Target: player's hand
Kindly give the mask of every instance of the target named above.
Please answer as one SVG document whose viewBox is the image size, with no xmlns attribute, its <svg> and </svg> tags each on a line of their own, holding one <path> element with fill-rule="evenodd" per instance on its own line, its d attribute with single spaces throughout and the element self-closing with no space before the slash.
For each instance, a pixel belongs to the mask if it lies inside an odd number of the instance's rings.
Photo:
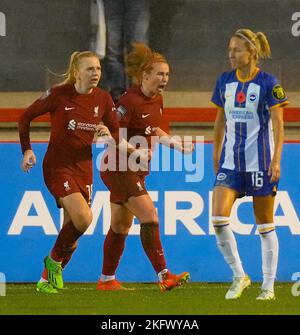
<svg viewBox="0 0 300 335">
<path fill-rule="evenodd" d="M 184 154 L 188 154 L 192 153 L 195 149 L 195 145 L 191 142 L 183 142 L 181 148 L 182 153 Z"/>
<path fill-rule="evenodd" d="M 140 170 L 144 171 L 148 171 L 149 167 L 149 162 L 151 158 L 152 154 L 152 151 L 149 149 L 136 149 L 130 154 L 129 159 L 129 166 L 132 165 L 130 168 L 135 170 L 136 171 Z"/>
<path fill-rule="evenodd" d="M 95 132 L 98 137 L 103 137 L 110 138 L 111 136 L 111 134 L 109 130 L 103 123 L 102 121 L 100 124 L 96 126 L 96 128 Z"/>
<path fill-rule="evenodd" d="M 272 176 L 271 177 L 270 181 L 273 182 L 277 182 L 279 180 L 280 176 L 280 163 L 278 161 L 274 160 L 272 160 L 269 167 L 268 172 L 268 176 Z"/>
<path fill-rule="evenodd" d="M 21 165 L 23 171 L 28 173 L 32 167 L 36 164 L 36 158 L 34 152 L 31 150 L 26 150 L 24 153 L 23 159 Z"/>
</svg>

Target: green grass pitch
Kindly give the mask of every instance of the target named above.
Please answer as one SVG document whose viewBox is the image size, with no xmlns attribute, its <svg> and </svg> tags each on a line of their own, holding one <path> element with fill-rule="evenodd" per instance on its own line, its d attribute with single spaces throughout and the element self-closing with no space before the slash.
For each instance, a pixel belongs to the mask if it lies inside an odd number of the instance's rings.
<svg viewBox="0 0 300 335">
<path fill-rule="evenodd" d="M 41 314 L 60 315 L 81 315 L 85 314 L 92 315 L 225 315 L 244 315 L 248 314 L 255 315 L 266 314 L 270 315 L 285 314 L 300 314 L 300 297 L 293 296 L 291 292 L 292 283 L 277 283 L 275 288 L 277 299 L 273 301 L 255 301 L 256 296 L 260 293 L 260 283 L 254 283 L 246 289 L 240 299 L 233 301 L 225 301 L 224 296 L 230 283 L 189 283 L 183 287 L 161 293 L 156 284 L 148 283 L 144 284 L 138 283 L 131 283 L 126 286 L 136 289 L 134 291 L 100 292 L 95 290 L 96 284 L 86 283 L 77 284 L 66 283 L 65 288 L 57 294 L 47 295 L 35 292 L 35 284 L 7 284 L 6 291 L 6 296 L 0 296 L 0 314 L 5 315 Z"/>
</svg>

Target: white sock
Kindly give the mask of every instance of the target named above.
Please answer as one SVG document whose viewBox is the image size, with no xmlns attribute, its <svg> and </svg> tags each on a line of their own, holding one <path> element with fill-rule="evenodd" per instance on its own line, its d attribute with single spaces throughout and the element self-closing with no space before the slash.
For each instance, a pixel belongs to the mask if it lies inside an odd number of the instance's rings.
<svg viewBox="0 0 300 335">
<path fill-rule="evenodd" d="M 213 217 L 213 222 L 216 234 L 217 243 L 218 247 L 222 254 L 225 260 L 232 270 L 234 277 L 245 277 L 245 273 L 242 266 L 238 251 L 235 237 L 229 225 L 229 217 Z"/>
<path fill-rule="evenodd" d="M 115 279 L 115 275 L 107 275 L 101 274 L 100 280 L 104 282 L 106 281 L 110 281 Z"/>
<path fill-rule="evenodd" d="M 168 272 L 168 269 L 164 269 L 157 274 L 158 276 L 159 282 L 162 282 L 163 280 L 163 275 Z"/>
<path fill-rule="evenodd" d="M 263 280 L 262 289 L 274 292 L 274 283 L 276 276 L 277 267 L 278 259 L 279 245 L 274 223 L 268 223 L 266 224 L 262 224 L 258 225 L 258 229 L 260 233 L 261 242 L 262 262 Z"/>
<path fill-rule="evenodd" d="M 41 277 L 39 281 L 40 282 L 48 282 L 48 280 L 47 280 L 42 277 Z"/>
</svg>

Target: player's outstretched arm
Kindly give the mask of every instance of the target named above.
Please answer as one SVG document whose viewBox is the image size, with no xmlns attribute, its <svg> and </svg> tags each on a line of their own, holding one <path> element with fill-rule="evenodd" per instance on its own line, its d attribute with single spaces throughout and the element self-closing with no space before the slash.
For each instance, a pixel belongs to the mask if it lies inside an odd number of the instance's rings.
<svg viewBox="0 0 300 335">
<path fill-rule="evenodd" d="M 193 143 L 191 142 L 185 142 L 178 136 L 171 136 L 160 128 L 156 129 L 156 134 L 159 138 L 159 142 L 164 145 L 175 149 L 185 154 L 188 154 L 193 152 L 195 148 Z"/>
</svg>

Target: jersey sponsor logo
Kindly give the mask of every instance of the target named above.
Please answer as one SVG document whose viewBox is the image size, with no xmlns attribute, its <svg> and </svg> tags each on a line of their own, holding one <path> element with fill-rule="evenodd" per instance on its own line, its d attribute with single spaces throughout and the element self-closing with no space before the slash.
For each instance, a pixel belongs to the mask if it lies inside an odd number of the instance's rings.
<svg viewBox="0 0 300 335">
<path fill-rule="evenodd" d="M 229 111 L 229 115 L 231 116 L 233 120 L 247 120 L 254 119 L 254 113 L 251 111 L 246 110 L 242 110 L 234 109 Z"/>
<path fill-rule="evenodd" d="M 97 107 L 94 107 L 94 117 L 98 117 L 99 113 L 99 106 L 95 106 Z"/>
<path fill-rule="evenodd" d="M 152 131 L 152 130 L 151 126 L 148 126 L 145 130 L 145 134 L 148 135 L 150 135 Z"/>
<path fill-rule="evenodd" d="M 127 112 L 126 108 L 122 106 L 118 106 L 117 111 L 120 117 L 122 118 L 126 113 Z"/>
<path fill-rule="evenodd" d="M 224 173 L 222 172 L 217 175 L 217 179 L 218 181 L 222 181 L 226 179 L 227 177 L 228 176 Z"/>
<path fill-rule="evenodd" d="M 253 103 L 254 102 L 257 100 L 257 95 L 255 93 L 251 93 L 249 96 L 249 101 Z"/>
<path fill-rule="evenodd" d="M 142 114 L 142 118 L 146 118 L 151 114 Z"/>
<path fill-rule="evenodd" d="M 277 100 L 282 100 L 286 98 L 286 95 L 284 90 L 281 85 L 278 84 L 273 87 L 272 92 L 273 97 Z"/>
<path fill-rule="evenodd" d="M 73 132 L 76 128 L 76 122 L 73 118 L 72 120 L 70 120 L 68 124 L 68 128 L 66 129 L 70 130 L 73 130 Z"/>
<path fill-rule="evenodd" d="M 67 107 L 66 105 L 65 110 L 66 111 L 67 111 L 75 109 L 75 107 Z"/>
<path fill-rule="evenodd" d="M 71 187 L 69 185 L 69 181 L 65 181 L 63 185 L 64 185 L 65 191 L 67 191 L 71 190 Z"/>
</svg>

